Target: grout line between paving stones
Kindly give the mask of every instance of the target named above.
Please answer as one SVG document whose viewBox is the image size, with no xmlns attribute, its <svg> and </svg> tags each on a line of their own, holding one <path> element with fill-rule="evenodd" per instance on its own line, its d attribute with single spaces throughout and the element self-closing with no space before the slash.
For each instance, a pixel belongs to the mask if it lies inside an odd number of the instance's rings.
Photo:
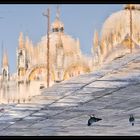
<svg viewBox="0 0 140 140">
<path fill-rule="evenodd" d="M 88 85 L 90 85 L 92 83 L 96 82 L 97 80 L 102 78 L 107 75 L 111 74 L 117 70 L 121 69 L 123 67 L 128 64 L 132 62 L 136 59 L 140 57 L 138 56 L 139 57 L 134 57 L 136 58 L 132 59 L 126 63 L 117 68 L 107 72 L 99 77 L 97 77 L 97 79 L 91 81 L 79 88 L 73 91 L 66 93 L 67 94 L 63 96 L 51 103 L 47 105 L 47 107 L 55 103 L 64 98 L 69 96 L 70 95 L 71 95 L 76 92 L 80 90 L 81 90 Z M 125 87 L 119 87 L 121 88 L 117 88 L 115 91 L 108 93 L 106 93 L 106 94 L 91 100 L 80 105 L 83 105 L 90 102 L 91 101 L 95 100 L 96 99 L 101 98 L 103 97 L 111 94 L 124 88 L 127 88 Z M 38 112 L 43 109 L 45 109 L 45 106 L 44 108 L 40 108 L 40 110 L 32 111 L 34 112 L 30 114 L 22 118 L 21 118 L 14 123 L 14 124 L 20 121 L 24 119 L 29 116 L 33 115 L 33 114 Z M 55 116 L 60 114 L 66 111 L 66 110 L 72 108 L 70 107 L 65 107 L 67 108 L 63 110 L 63 111 L 56 114 L 55 115 Z M 10 124 L 10 125 L 3 129 L 1 130 L 6 130 L 8 128 L 13 125 L 13 124 Z M 78 106 L 73 106 L 76 107 L 80 107 Z M 48 117 L 44 118 L 47 119 L 48 119 Z"/>
</svg>

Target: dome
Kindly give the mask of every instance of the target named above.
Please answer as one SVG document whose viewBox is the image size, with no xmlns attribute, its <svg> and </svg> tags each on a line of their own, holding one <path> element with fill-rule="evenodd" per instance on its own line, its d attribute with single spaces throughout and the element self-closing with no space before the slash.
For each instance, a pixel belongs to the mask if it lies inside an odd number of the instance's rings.
<svg viewBox="0 0 140 140">
<path fill-rule="evenodd" d="M 124 8 L 126 9 L 122 10 L 121 10 L 117 12 L 112 14 L 112 15 L 108 17 L 106 21 L 104 23 L 102 29 L 102 38 L 106 40 L 107 41 L 111 38 L 113 38 L 113 43 L 117 45 L 118 44 L 124 40 L 127 34 L 130 35 L 130 13 L 129 9 L 125 8 L 125 7 L 129 7 L 126 5 Z M 133 30 L 132 40 L 136 42 L 138 44 L 140 44 L 140 25 L 139 27 L 140 19 L 140 11 L 138 10 L 140 7 L 139 5 L 134 6 L 138 9 L 136 9 L 132 10 L 132 32 Z"/>
<path fill-rule="evenodd" d="M 63 44 L 64 52 L 66 55 L 70 55 L 78 53 L 80 53 L 79 48 L 79 46 L 77 46 L 77 40 L 76 40 L 69 35 L 68 35 L 64 33 L 62 34 L 61 35 L 61 39 Z M 50 35 L 50 47 L 51 45 L 50 49 L 50 53 L 54 54 L 55 56 L 56 49 L 55 51 L 56 47 L 56 43 L 58 42 L 58 34 L 52 33 Z M 39 46 L 44 46 L 45 48 L 46 44 L 45 46 L 46 42 L 46 36 L 42 37 L 42 38 L 40 43 L 43 44 Z"/>
</svg>

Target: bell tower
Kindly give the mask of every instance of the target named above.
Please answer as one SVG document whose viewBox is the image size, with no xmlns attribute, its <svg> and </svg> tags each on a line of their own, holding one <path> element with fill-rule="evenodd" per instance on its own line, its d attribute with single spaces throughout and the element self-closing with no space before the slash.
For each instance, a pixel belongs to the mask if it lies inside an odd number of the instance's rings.
<svg viewBox="0 0 140 140">
<path fill-rule="evenodd" d="M 52 25 L 51 29 L 52 27 L 52 32 L 55 33 L 60 33 L 58 32 L 64 33 L 64 25 L 60 20 L 60 10 L 58 5 L 57 7 L 57 11 L 55 20 L 52 24 Z"/>
<path fill-rule="evenodd" d="M 21 31 L 19 38 L 19 46 L 17 50 L 17 72 L 18 82 L 24 82 L 24 78 L 26 71 L 28 67 L 26 53 L 26 51 L 24 43 L 23 36 L 22 32 Z"/>
<path fill-rule="evenodd" d="M 5 51 L 3 55 L 2 62 L 2 81 L 9 81 L 10 79 L 9 73 L 9 69 L 8 58 L 7 51 Z"/>
<path fill-rule="evenodd" d="M 56 45 L 56 80 L 54 81 L 59 82 L 63 80 L 64 70 L 64 51 L 62 42 L 60 33 L 59 35 L 58 42 Z"/>
<path fill-rule="evenodd" d="M 63 81 L 64 73 L 64 52 L 63 43 L 61 38 L 61 34 L 62 34 L 64 29 L 62 24 L 61 23 L 59 18 L 60 14 L 59 7 L 57 7 L 57 13 L 56 18 L 57 24 L 54 25 L 56 25 L 53 31 L 56 32 L 57 32 L 58 39 L 56 45 L 56 62 L 55 67 L 56 71 L 55 69 L 56 73 L 55 76 L 55 80 L 56 82 L 60 82 Z"/>
</svg>

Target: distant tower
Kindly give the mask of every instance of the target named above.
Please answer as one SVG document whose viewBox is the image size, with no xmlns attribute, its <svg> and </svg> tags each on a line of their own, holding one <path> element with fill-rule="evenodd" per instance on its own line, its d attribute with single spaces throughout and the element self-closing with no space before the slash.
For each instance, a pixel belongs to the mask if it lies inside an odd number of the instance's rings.
<svg viewBox="0 0 140 140">
<path fill-rule="evenodd" d="M 2 80 L 5 81 L 9 81 L 10 80 L 9 69 L 8 58 L 7 51 L 5 51 L 3 55 L 2 62 Z"/>
<path fill-rule="evenodd" d="M 57 82 L 61 82 L 63 80 L 64 72 L 64 50 L 62 41 L 61 36 L 62 32 L 63 34 L 64 28 L 64 27 L 62 23 L 61 23 L 59 18 L 60 14 L 59 7 L 57 7 L 57 12 L 56 19 L 53 25 L 53 29 L 52 27 L 53 32 L 59 33 L 57 34 L 58 36 L 58 40 L 56 44 L 56 59 L 55 70 L 56 68 L 55 81 Z"/>
<path fill-rule="evenodd" d="M 60 20 L 60 10 L 58 6 L 57 5 L 57 9 L 56 18 L 53 24 L 52 25 L 52 32 L 59 33 L 59 32 L 63 33 L 64 31 L 64 26 L 62 22 Z"/>
<path fill-rule="evenodd" d="M 56 81 L 59 82 L 63 80 L 64 70 L 64 50 L 61 38 L 61 36 L 59 33 L 58 43 L 56 45 Z"/>
<path fill-rule="evenodd" d="M 23 82 L 24 82 L 24 78 L 26 71 L 28 67 L 26 53 L 26 51 L 24 43 L 23 36 L 22 32 L 21 31 L 19 38 L 19 46 L 17 50 L 17 71 L 18 81 Z"/>
<path fill-rule="evenodd" d="M 98 32 L 96 31 L 94 32 L 93 41 L 93 46 L 92 51 L 93 57 L 92 62 L 93 60 L 93 66 L 99 65 L 97 64 L 99 63 L 100 51 L 99 41 Z"/>
</svg>

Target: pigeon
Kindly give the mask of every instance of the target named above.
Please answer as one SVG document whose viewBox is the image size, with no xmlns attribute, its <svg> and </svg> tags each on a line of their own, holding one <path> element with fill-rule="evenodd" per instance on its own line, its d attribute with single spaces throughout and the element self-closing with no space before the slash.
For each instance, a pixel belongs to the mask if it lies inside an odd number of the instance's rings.
<svg viewBox="0 0 140 140">
<path fill-rule="evenodd" d="M 133 125 L 131 126 L 134 126 L 135 119 L 132 113 L 129 118 L 129 122 Z"/>
<path fill-rule="evenodd" d="M 1 108 L 0 111 L 2 113 L 5 111 L 4 108 Z"/>
<path fill-rule="evenodd" d="M 88 124 L 87 125 L 89 126 L 93 124 L 91 123 L 97 122 L 103 119 L 99 118 L 97 118 L 93 115 L 95 114 L 91 115 L 90 114 L 90 119 L 88 120 Z"/>
</svg>

